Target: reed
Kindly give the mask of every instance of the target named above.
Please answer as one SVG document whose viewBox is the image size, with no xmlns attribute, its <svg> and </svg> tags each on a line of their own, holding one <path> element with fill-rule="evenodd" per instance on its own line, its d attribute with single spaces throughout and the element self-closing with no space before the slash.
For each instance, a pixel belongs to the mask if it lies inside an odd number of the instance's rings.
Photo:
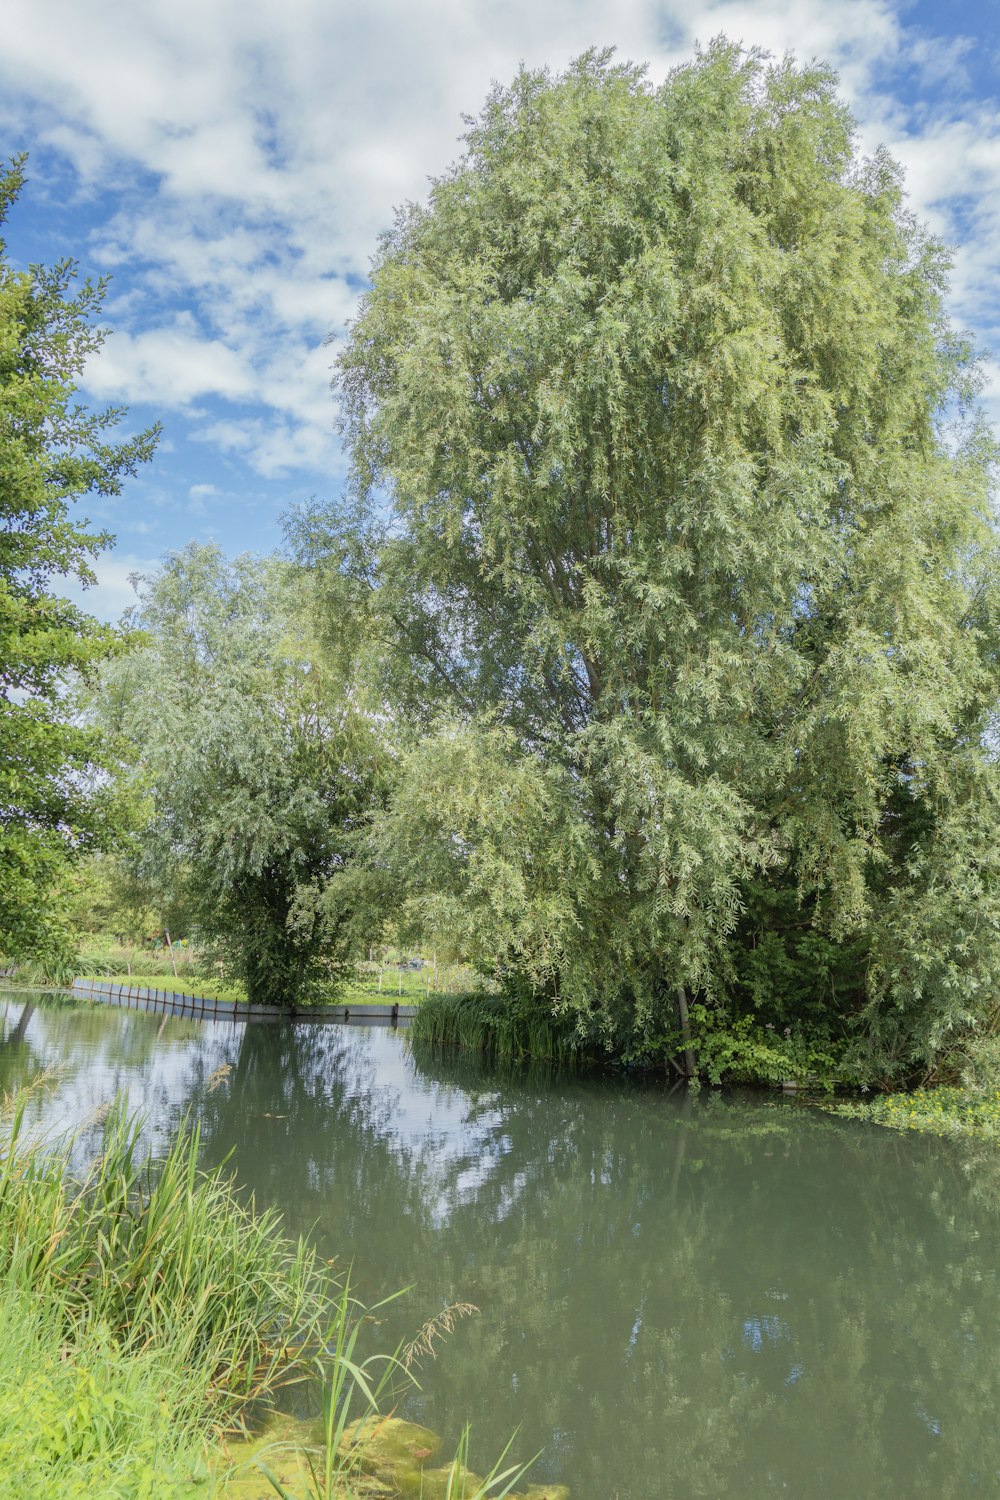
<svg viewBox="0 0 1000 1500">
<path fill-rule="evenodd" d="M 198 1128 L 179 1130 L 163 1161 L 153 1161 L 140 1149 L 141 1123 L 116 1102 L 103 1122 L 99 1151 L 85 1170 L 73 1171 L 73 1142 L 52 1147 L 27 1138 L 24 1095 L 7 1104 L 7 1136 L 0 1148 L 0 1491 L 4 1496 L 159 1497 L 187 1495 L 199 1463 L 204 1483 L 197 1494 L 213 1494 L 202 1454 L 206 1443 L 226 1429 L 236 1430 L 286 1383 L 317 1378 L 351 1383 L 362 1368 L 355 1360 L 341 1369 L 344 1348 L 357 1334 L 358 1308 L 305 1242 L 285 1239 L 275 1213 L 258 1213 L 241 1201 L 225 1172 L 198 1169 Z"/>
<path fill-rule="evenodd" d="M 412 1022 L 409 1034 L 413 1042 L 455 1046 L 479 1052 L 490 1057 L 535 1058 L 570 1063 L 580 1060 L 579 1042 L 572 1028 L 539 1004 L 510 996 L 475 993 L 459 995 L 444 994 L 432 995 L 423 1001 Z"/>
<path fill-rule="evenodd" d="M 0 1276 L 39 1297 L 56 1298 L 65 1318 L 97 1320 L 122 1349 L 169 1348 L 173 1357 L 202 1373 L 207 1417 L 237 1421 L 245 1404 L 265 1397 L 303 1368 L 302 1360 L 316 1346 L 328 1300 L 328 1275 L 306 1243 L 285 1241 L 274 1212 L 256 1213 L 240 1201 L 225 1173 L 198 1171 L 198 1127 L 178 1132 L 163 1161 L 155 1163 L 139 1150 L 141 1123 L 118 1102 L 105 1118 L 100 1151 L 82 1177 L 74 1180 L 68 1147 L 54 1150 L 23 1139 L 23 1105 L 15 1109 L 8 1139 L 0 1150 Z"/>
</svg>

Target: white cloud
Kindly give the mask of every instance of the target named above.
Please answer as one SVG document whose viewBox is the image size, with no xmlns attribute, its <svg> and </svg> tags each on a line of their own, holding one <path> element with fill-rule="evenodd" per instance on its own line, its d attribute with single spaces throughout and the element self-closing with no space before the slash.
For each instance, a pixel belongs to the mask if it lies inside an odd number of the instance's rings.
<svg viewBox="0 0 1000 1500">
<path fill-rule="evenodd" d="M 98 399 L 126 397 L 133 402 L 150 402 L 169 407 L 184 406 L 201 396 L 211 394 L 239 400 L 252 396 L 255 388 L 253 373 L 240 353 L 215 339 L 200 337 L 189 318 L 182 317 L 166 327 L 154 328 L 134 334 L 118 330 L 88 362 L 84 378 L 87 389 Z"/>
<path fill-rule="evenodd" d="M 190 485 L 188 489 L 188 513 L 197 516 L 205 516 L 208 512 L 208 506 L 206 502 L 216 499 L 220 493 L 218 487 L 212 483 L 203 482 Z"/>
<path fill-rule="evenodd" d="M 341 466 L 340 454 L 331 434 L 312 424 L 298 422 L 276 415 L 265 420 L 261 418 L 230 419 L 208 423 L 193 431 L 194 439 L 212 445 L 224 453 L 240 457 L 253 470 L 265 478 L 281 477 L 296 469 L 333 475 Z"/>
</svg>

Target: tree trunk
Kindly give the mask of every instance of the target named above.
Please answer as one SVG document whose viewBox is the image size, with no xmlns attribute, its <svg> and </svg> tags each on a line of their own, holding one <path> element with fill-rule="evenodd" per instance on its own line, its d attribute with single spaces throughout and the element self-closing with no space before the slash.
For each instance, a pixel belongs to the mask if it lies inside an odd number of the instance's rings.
<svg viewBox="0 0 1000 1500">
<path fill-rule="evenodd" d="M 683 985 L 678 985 L 677 990 L 677 1005 L 684 1052 L 686 1074 L 689 1079 L 697 1076 L 697 1065 L 692 1044 L 686 991 Z"/>
</svg>

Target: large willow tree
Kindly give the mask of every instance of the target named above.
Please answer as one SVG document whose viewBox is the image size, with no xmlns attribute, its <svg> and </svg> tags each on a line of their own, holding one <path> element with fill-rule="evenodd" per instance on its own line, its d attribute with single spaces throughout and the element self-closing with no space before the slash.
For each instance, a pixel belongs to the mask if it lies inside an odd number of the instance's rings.
<svg viewBox="0 0 1000 1500">
<path fill-rule="evenodd" d="M 760 1021 L 849 1035 L 897 1071 L 934 1057 L 991 1012 L 1000 977 L 997 786 L 990 723 L 997 697 L 996 539 L 988 491 L 995 449 L 974 408 L 976 364 L 943 313 L 948 257 L 906 210 L 899 168 L 884 153 L 865 160 L 829 71 L 767 62 L 720 42 L 654 87 L 641 70 L 592 53 L 558 77 L 530 71 L 492 92 L 454 168 L 384 236 L 337 378 L 353 464 L 354 506 L 339 522 L 349 569 L 367 578 L 399 698 L 426 732 L 403 777 L 380 852 L 419 903 L 467 924 L 480 953 L 624 1048 L 671 1033 L 687 1000 L 703 1018 L 757 1011 Z"/>
</svg>

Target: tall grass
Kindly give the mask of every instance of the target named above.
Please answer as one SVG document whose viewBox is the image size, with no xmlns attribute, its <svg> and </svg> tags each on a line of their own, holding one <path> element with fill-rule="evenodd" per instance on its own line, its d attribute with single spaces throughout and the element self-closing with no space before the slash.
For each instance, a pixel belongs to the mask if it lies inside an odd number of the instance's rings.
<svg viewBox="0 0 1000 1500">
<path fill-rule="evenodd" d="M 140 1123 L 117 1102 L 104 1121 L 101 1149 L 81 1180 L 74 1181 L 67 1148 L 52 1150 L 23 1139 L 23 1106 L 14 1111 L 9 1138 L 0 1150 L 0 1274 L 6 1283 L 57 1302 L 64 1320 L 94 1320 L 122 1349 L 170 1348 L 172 1357 L 203 1374 L 207 1416 L 236 1420 L 246 1403 L 267 1396 L 294 1372 L 297 1360 L 316 1340 L 327 1303 L 327 1273 L 303 1241 L 291 1245 L 280 1233 L 275 1213 L 254 1213 L 238 1200 L 232 1183 L 223 1173 L 201 1173 L 197 1166 L 199 1130 L 179 1131 L 164 1160 L 155 1164 L 139 1150 Z"/>
<path fill-rule="evenodd" d="M 211 980 L 219 980 L 220 967 L 206 950 L 183 942 L 175 943 L 173 947 L 120 943 L 109 935 L 91 934 L 82 938 L 80 949 L 75 961 L 75 974 L 82 977 L 115 977 L 136 974 L 182 977 L 186 975 Z"/>
<path fill-rule="evenodd" d="M 510 996 L 477 993 L 460 995 L 438 994 L 425 999 L 414 1017 L 409 1033 L 413 1042 L 441 1044 L 474 1050 L 488 1057 L 537 1058 L 569 1063 L 580 1059 L 579 1045 L 573 1030 L 537 1003 Z"/>
<path fill-rule="evenodd" d="M 10 971 L 6 977 L 28 987 L 69 986 L 74 978 L 122 978 L 143 975 L 183 980 L 185 976 L 210 982 L 219 982 L 219 968 L 193 949 L 175 947 L 173 956 L 166 950 L 154 950 L 150 948 L 86 943 L 80 952 L 51 956 L 44 960 L 23 960 L 0 965 Z"/>
<path fill-rule="evenodd" d="M 73 1320 L 60 1300 L 48 1303 L 11 1279 L 0 1282 L 0 1492 L 9 1500 L 57 1496 L 62 1500 L 128 1500 L 184 1495 L 204 1465 L 187 1416 L 192 1397 L 186 1375 L 156 1349 L 125 1351 L 97 1319 Z"/>
<path fill-rule="evenodd" d="M 154 1163 L 140 1151 L 140 1124 L 117 1103 L 104 1121 L 99 1152 L 83 1174 L 73 1173 L 71 1144 L 52 1148 L 26 1138 L 23 1097 L 14 1104 L 0 1153 L 0 1492 L 5 1496 L 163 1497 L 187 1494 L 205 1441 L 220 1430 L 235 1428 L 284 1384 L 337 1368 L 338 1353 L 354 1327 L 355 1305 L 305 1243 L 286 1240 L 274 1213 L 256 1213 L 241 1202 L 225 1173 L 198 1170 L 198 1129 L 180 1131 L 163 1161 Z"/>
<path fill-rule="evenodd" d="M 180 1129 L 161 1162 L 141 1152 L 141 1123 L 117 1101 L 103 1122 L 99 1149 L 87 1169 L 75 1173 L 73 1142 L 52 1146 L 30 1139 L 24 1125 L 29 1088 L 0 1108 L 8 1132 L 0 1147 L 0 1496 L 13 1500 L 209 1500 L 226 1495 L 226 1464 L 208 1464 L 209 1442 L 265 1410 L 281 1386 L 309 1380 L 321 1394 L 323 1415 L 314 1447 L 298 1448 L 305 1465 L 307 1493 L 295 1500 L 347 1500 L 365 1457 L 347 1431 L 374 1420 L 393 1378 L 407 1379 L 404 1362 L 394 1355 L 359 1357 L 358 1343 L 366 1312 L 304 1242 L 285 1239 L 274 1212 L 259 1213 L 242 1203 L 224 1170 L 200 1171 L 198 1129 Z M 495 1469 L 482 1485 L 466 1471 L 462 1449 L 446 1494 L 473 1500 L 505 1495 L 524 1468 Z M 250 1461 L 283 1497 L 293 1493 L 268 1466 L 266 1449 Z"/>
</svg>

